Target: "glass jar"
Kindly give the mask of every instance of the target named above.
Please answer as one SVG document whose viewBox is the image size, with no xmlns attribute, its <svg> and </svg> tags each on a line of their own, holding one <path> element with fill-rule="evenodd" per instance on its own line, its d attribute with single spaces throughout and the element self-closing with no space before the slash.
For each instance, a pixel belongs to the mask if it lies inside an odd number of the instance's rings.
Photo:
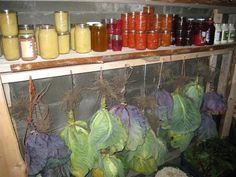
<svg viewBox="0 0 236 177">
<path fill-rule="evenodd" d="M 186 27 L 187 30 L 192 30 L 194 25 L 194 18 L 187 18 Z"/>
<path fill-rule="evenodd" d="M 155 20 L 156 16 L 155 18 L 155 14 L 147 14 L 147 21 L 146 26 L 146 30 L 155 30 L 155 25 L 154 25 L 156 21 Z"/>
<path fill-rule="evenodd" d="M 176 24 L 176 28 L 180 30 L 187 30 L 187 21 L 186 17 L 181 16 L 177 18 Z"/>
<path fill-rule="evenodd" d="M 81 53 L 87 53 L 91 51 L 91 33 L 88 25 L 84 24 L 78 24 L 77 26 L 76 24 L 75 31 L 75 48 L 76 52 Z"/>
<path fill-rule="evenodd" d="M 99 52 L 103 52 L 107 50 L 108 46 L 108 39 L 107 30 L 106 26 L 100 23 L 101 24 L 97 24 L 93 25 L 91 33 L 92 49 L 94 51 Z"/>
<path fill-rule="evenodd" d="M 138 31 L 145 31 L 147 26 L 147 13 L 141 12 L 135 12 L 135 30 Z"/>
<path fill-rule="evenodd" d="M 70 36 L 69 32 L 64 32 L 66 33 L 58 33 L 58 40 L 59 54 L 64 54 L 69 53 L 70 49 Z"/>
<path fill-rule="evenodd" d="M 221 43 L 224 44 L 228 42 L 229 31 L 228 24 L 222 24 L 222 30 Z"/>
<path fill-rule="evenodd" d="M 143 12 L 149 14 L 154 14 L 155 12 L 155 8 L 152 6 L 144 6 L 143 8 Z"/>
<path fill-rule="evenodd" d="M 161 29 L 161 24 L 160 15 L 156 14 L 155 15 L 153 21 L 154 19 L 154 21 L 152 25 L 154 25 L 154 28 L 152 29 L 160 31 Z"/>
<path fill-rule="evenodd" d="M 192 38 L 184 38 L 184 44 L 188 46 L 191 46 L 192 44 Z"/>
<path fill-rule="evenodd" d="M 160 19 L 161 23 L 160 21 L 161 29 L 163 31 L 167 30 L 170 31 L 172 30 L 172 21 L 173 15 L 171 14 L 162 14 L 161 16 L 160 14 Z"/>
<path fill-rule="evenodd" d="M 115 34 L 115 30 L 117 26 L 117 20 L 112 18 L 110 19 L 109 20 L 107 26 L 107 30 L 109 34 Z"/>
<path fill-rule="evenodd" d="M 75 24 L 71 24 L 70 37 L 70 46 L 72 50 L 75 50 Z"/>
<path fill-rule="evenodd" d="M 135 12 L 130 12 L 132 13 L 128 13 L 128 30 L 133 31 L 131 30 L 135 30 Z"/>
<path fill-rule="evenodd" d="M 147 47 L 147 33 L 144 31 L 136 31 L 135 34 L 135 49 L 138 50 L 145 50 Z"/>
<path fill-rule="evenodd" d="M 36 44 L 37 54 L 40 55 L 40 51 L 39 40 L 39 33 L 41 24 L 37 24 L 35 28 L 35 34 Z"/>
<path fill-rule="evenodd" d="M 195 28 L 194 30 L 193 41 L 194 45 L 201 46 L 205 45 L 206 39 L 206 32 L 208 28 L 205 22 L 205 19 L 201 18 L 197 19 L 197 20 L 195 24 Z"/>
<path fill-rule="evenodd" d="M 129 35 L 128 30 L 126 30 L 122 32 L 122 46 L 124 47 L 128 47 L 129 37 Z"/>
<path fill-rule="evenodd" d="M 32 60 L 36 59 L 37 55 L 36 44 L 36 42 L 34 34 L 30 33 L 27 33 L 27 30 L 26 33 L 20 33 L 19 36 L 19 43 L 20 53 L 22 60 L 28 61 L 32 61 Z"/>
<path fill-rule="evenodd" d="M 0 30 L 3 36 L 14 36 L 18 35 L 17 17 L 17 16 L 15 11 L 6 10 L 2 10 L 4 11 L 0 11 L 0 24 L 1 30 Z"/>
<path fill-rule="evenodd" d="M 112 50 L 115 51 L 121 51 L 122 49 L 122 36 L 120 35 L 113 35 L 112 38 Z"/>
<path fill-rule="evenodd" d="M 184 43 L 185 41 L 183 37 L 176 37 L 176 41 L 175 45 L 178 46 L 184 46 L 186 44 Z"/>
<path fill-rule="evenodd" d="M 58 57 L 59 53 L 58 46 L 58 37 L 54 26 L 52 25 L 42 25 L 41 27 L 40 25 L 39 36 L 39 42 L 40 54 L 42 58 L 47 59 L 52 59 Z"/>
<path fill-rule="evenodd" d="M 110 19 L 102 19 L 101 22 L 102 24 L 107 25 L 108 24 Z"/>
<path fill-rule="evenodd" d="M 229 24 L 229 29 L 228 42 L 232 42 L 231 43 L 235 41 L 235 29 L 234 24 Z"/>
<path fill-rule="evenodd" d="M 135 48 L 135 30 L 131 30 L 133 31 L 129 31 L 128 34 L 129 41 L 128 42 L 128 47 L 131 48 Z"/>
<path fill-rule="evenodd" d="M 161 44 L 159 45 L 164 46 L 170 46 L 171 44 L 171 32 L 167 31 L 169 30 L 164 30 L 161 34 Z"/>
<path fill-rule="evenodd" d="M 19 32 L 19 34 L 34 34 L 34 26 L 29 24 L 22 24 L 24 25 L 20 25 L 18 26 Z"/>
<path fill-rule="evenodd" d="M 108 49 L 112 49 L 112 40 L 113 34 L 108 34 Z"/>
<path fill-rule="evenodd" d="M 123 30 L 128 30 L 128 13 L 123 13 L 125 14 L 121 14 L 122 26 L 122 30 L 125 31 Z"/>
<path fill-rule="evenodd" d="M 2 42 L 3 52 L 6 60 L 12 61 L 17 60 L 20 58 L 20 53 L 19 49 L 18 36 L 3 36 L 2 38 Z"/>
<path fill-rule="evenodd" d="M 212 18 L 209 18 L 206 23 L 207 23 L 207 25 L 206 37 L 205 41 L 206 41 L 205 44 L 208 45 L 213 45 L 214 43 L 215 28 L 214 23 Z"/>
<path fill-rule="evenodd" d="M 214 44 L 220 44 L 221 43 L 221 39 L 222 31 L 221 24 L 215 24 L 215 29 L 214 40 Z"/>
<path fill-rule="evenodd" d="M 56 30 L 58 33 L 62 33 L 70 31 L 69 30 L 69 13 L 66 11 L 55 11 L 54 14 L 54 18 Z"/>
<path fill-rule="evenodd" d="M 148 31 L 147 34 L 147 48 L 150 49 L 157 49 L 159 46 L 159 36 L 158 31 L 157 31 L 151 30 L 153 31 Z"/>
</svg>

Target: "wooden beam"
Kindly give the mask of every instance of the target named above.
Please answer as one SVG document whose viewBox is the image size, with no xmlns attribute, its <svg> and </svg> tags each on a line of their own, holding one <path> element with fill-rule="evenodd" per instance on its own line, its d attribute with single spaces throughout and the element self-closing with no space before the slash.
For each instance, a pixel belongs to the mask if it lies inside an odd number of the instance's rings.
<svg viewBox="0 0 236 177">
<path fill-rule="evenodd" d="M 1 107 L 0 112 L 0 176 L 3 177 L 26 177 L 26 167 L 20 153 L 18 144 L 13 126 L 11 120 L 7 105 L 3 88 L 1 80 L 0 81 L 0 103 Z"/>
</svg>

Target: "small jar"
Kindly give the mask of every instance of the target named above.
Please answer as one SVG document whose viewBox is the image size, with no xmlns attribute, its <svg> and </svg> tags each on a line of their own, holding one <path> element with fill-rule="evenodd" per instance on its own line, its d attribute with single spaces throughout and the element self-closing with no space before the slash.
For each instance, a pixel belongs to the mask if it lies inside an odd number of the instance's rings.
<svg viewBox="0 0 236 177">
<path fill-rule="evenodd" d="M 64 32 L 66 33 L 58 33 L 58 40 L 59 54 L 64 54 L 69 53 L 70 49 L 70 36 L 69 32 Z"/>
<path fill-rule="evenodd" d="M 135 12 L 130 12 L 132 13 L 128 13 L 128 30 L 133 31 L 131 30 L 135 30 Z"/>
<path fill-rule="evenodd" d="M 146 26 L 146 30 L 155 30 L 155 25 L 154 25 L 156 21 L 155 20 L 156 16 L 155 18 L 155 14 L 147 14 L 147 21 Z"/>
<path fill-rule="evenodd" d="M 19 32 L 19 34 L 34 34 L 34 26 L 29 24 L 22 24 L 24 25 L 20 25 L 18 26 Z"/>
<path fill-rule="evenodd" d="M 221 43 L 224 44 L 228 42 L 229 32 L 228 24 L 222 24 L 222 30 Z"/>
<path fill-rule="evenodd" d="M 159 46 L 159 36 L 158 31 L 157 31 L 151 30 L 153 31 L 148 31 L 147 34 L 147 48 L 150 49 L 157 49 Z"/>
<path fill-rule="evenodd" d="M 164 30 L 161 34 L 161 46 L 170 46 L 171 44 L 171 32 L 167 31 L 169 30 Z"/>
<path fill-rule="evenodd" d="M 55 12 L 54 13 L 54 18 L 56 30 L 59 33 L 64 33 L 69 31 L 69 13 L 66 11 L 57 11 Z"/>
<path fill-rule="evenodd" d="M 131 48 L 135 48 L 135 30 L 131 30 L 133 31 L 129 31 L 128 34 L 129 41 L 128 42 L 128 47 Z"/>
<path fill-rule="evenodd" d="M 129 35 L 128 30 L 126 30 L 122 32 L 122 46 L 124 47 L 128 47 L 129 37 Z"/>
<path fill-rule="evenodd" d="M 2 10 L 4 11 L 0 11 L 0 26 L 1 30 L 0 30 L 3 36 L 14 36 L 18 35 L 17 17 L 17 16 L 15 11 L 6 10 Z"/>
<path fill-rule="evenodd" d="M 143 8 L 143 12 L 149 14 L 154 14 L 155 12 L 155 8 L 152 6 L 144 6 Z"/>
<path fill-rule="evenodd" d="M 135 30 L 138 31 L 145 31 L 147 26 L 147 14 L 143 12 L 135 12 Z"/>
<path fill-rule="evenodd" d="M 235 41 L 235 29 L 234 24 L 229 24 L 229 29 L 228 42 L 232 43 L 233 42 Z"/>
<path fill-rule="evenodd" d="M 91 51 L 91 33 L 88 25 L 84 24 L 78 24 L 77 26 L 76 24 L 75 31 L 75 48 L 76 52 L 81 53 L 87 53 Z"/>
<path fill-rule="evenodd" d="M 3 36 L 2 38 L 2 42 L 3 52 L 6 60 L 12 61 L 17 60 L 20 58 L 20 53 L 19 49 L 18 36 Z"/>
<path fill-rule="evenodd" d="M 39 34 L 39 42 L 40 54 L 42 58 L 47 59 L 52 59 L 58 57 L 59 53 L 58 46 L 58 39 L 56 31 L 54 26 L 52 25 L 43 25 L 40 27 Z"/>
<path fill-rule="evenodd" d="M 145 50 L 147 47 L 147 35 L 145 31 L 136 31 L 135 36 L 135 49 L 138 50 Z"/>
<path fill-rule="evenodd" d="M 35 36 L 36 44 L 37 54 L 40 55 L 40 51 L 39 40 L 39 33 L 41 24 L 37 24 L 35 28 Z"/>
<path fill-rule="evenodd" d="M 34 34 L 30 33 L 27 33 L 27 30 L 26 33 L 20 33 L 19 36 L 19 41 L 20 53 L 22 60 L 28 61 L 32 61 L 32 60 L 36 59 L 37 55 L 36 44 L 36 42 Z"/>
<path fill-rule="evenodd" d="M 162 31 L 166 30 L 171 31 L 172 29 L 172 18 L 173 18 L 172 14 L 164 14 L 160 16 L 161 23 L 160 26 L 161 24 L 161 29 Z"/>
<path fill-rule="evenodd" d="M 123 30 L 128 30 L 128 13 L 123 13 L 125 14 L 121 14 L 122 26 L 122 30 L 125 31 Z"/>
<path fill-rule="evenodd" d="M 117 26 L 117 20 L 112 18 L 110 19 L 109 20 L 107 26 L 107 30 L 109 34 L 115 34 L 115 30 Z"/>
<path fill-rule="evenodd" d="M 113 35 L 112 38 L 112 50 L 115 51 L 121 51 L 122 49 L 122 36 L 120 35 Z"/>
<path fill-rule="evenodd" d="M 103 52 L 107 50 L 108 46 L 108 37 L 107 30 L 106 26 L 100 23 L 101 24 L 97 24 L 93 25 L 91 33 L 92 49 L 94 51 L 99 52 Z"/>
<path fill-rule="evenodd" d="M 70 46 L 72 50 L 75 50 L 75 24 L 71 24 L 70 37 Z"/>
</svg>

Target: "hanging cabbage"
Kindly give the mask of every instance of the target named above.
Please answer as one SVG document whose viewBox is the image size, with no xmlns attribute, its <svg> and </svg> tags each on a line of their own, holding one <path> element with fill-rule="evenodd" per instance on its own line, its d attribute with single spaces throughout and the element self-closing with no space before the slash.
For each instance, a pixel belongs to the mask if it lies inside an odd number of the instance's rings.
<svg viewBox="0 0 236 177">
<path fill-rule="evenodd" d="M 144 142 L 144 137 L 147 130 L 147 122 L 143 115 L 142 114 L 136 106 L 129 105 L 125 104 L 120 104 L 113 106 L 109 111 L 119 117 L 123 125 L 126 129 L 128 133 L 128 139 L 125 148 L 127 150 L 132 150 L 132 151 L 136 150 L 136 149 L 138 145 L 142 145 Z"/>
<path fill-rule="evenodd" d="M 189 84 L 185 85 L 183 91 L 186 96 L 191 99 L 197 108 L 200 109 L 202 103 L 204 91 L 202 86 L 198 84 L 198 77 L 197 80 L 194 82 L 190 82 Z"/>
<path fill-rule="evenodd" d="M 93 116 L 91 120 L 90 127 L 90 133 L 88 138 L 89 140 L 90 145 L 98 150 L 104 149 L 108 148 L 111 154 L 115 152 L 123 150 L 125 146 L 127 139 L 127 133 L 121 122 L 121 120 L 106 110 L 105 105 L 105 100 L 103 97 L 101 107 Z"/>
<path fill-rule="evenodd" d="M 212 115 L 209 114 L 204 112 L 205 113 L 201 113 L 201 118 L 202 120 L 200 128 L 199 127 L 197 134 L 198 132 L 198 140 L 203 141 L 208 139 L 213 138 L 218 136 L 218 134 L 215 121 L 213 120 Z"/>
<path fill-rule="evenodd" d="M 68 124 L 62 131 L 60 135 L 61 137 L 72 152 L 70 159 L 71 169 L 71 173 L 76 177 L 84 177 L 92 167 L 94 162 L 94 159 L 96 155 L 96 151 L 92 148 L 88 142 L 88 139 L 89 133 L 87 130 L 87 126 L 86 122 L 82 121 L 75 121 L 74 116 L 72 111 L 68 112 Z"/>
<path fill-rule="evenodd" d="M 171 124 L 171 130 L 172 130 L 179 133 L 186 133 L 191 132 L 195 130 L 199 127 L 201 122 L 200 113 L 199 109 L 195 107 L 191 99 L 183 95 L 181 95 L 179 90 L 176 90 L 173 94 L 172 92 L 173 100 L 174 100 L 173 117 Z"/>
</svg>

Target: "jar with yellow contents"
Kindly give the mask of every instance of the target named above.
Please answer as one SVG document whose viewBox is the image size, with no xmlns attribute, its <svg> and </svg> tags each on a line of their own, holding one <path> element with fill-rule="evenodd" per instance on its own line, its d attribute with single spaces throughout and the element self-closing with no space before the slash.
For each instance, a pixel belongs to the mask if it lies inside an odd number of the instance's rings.
<svg viewBox="0 0 236 177">
<path fill-rule="evenodd" d="M 39 42 L 40 54 L 42 58 L 47 59 L 52 59 L 58 57 L 59 53 L 58 46 L 58 40 L 56 31 L 54 26 L 52 25 L 43 25 L 40 27 L 39 34 Z"/>
<path fill-rule="evenodd" d="M 87 53 L 91 51 L 91 33 L 88 25 L 86 24 L 78 24 L 77 26 L 76 24 L 75 31 L 75 48 L 76 52 L 81 53 Z"/>
<path fill-rule="evenodd" d="M 14 11 L 6 10 L 2 10 L 4 11 L 0 11 L 0 23 L 1 31 L 3 36 L 16 36 L 18 34 L 17 17 L 16 12 Z"/>
<path fill-rule="evenodd" d="M 72 50 L 75 50 L 75 24 L 71 24 L 70 37 L 70 46 Z"/>
<path fill-rule="evenodd" d="M 18 26 L 19 32 L 19 34 L 34 34 L 34 25 L 26 24 L 22 24 L 24 25 L 20 25 Z"/>
<path fill-rule="evenodd" d="M 41 24 L 37 24 L 35 27 L 35 38 L 36 42 L 37 54 L 40 55 L 39 41 L 39 32 Z"/>
<path fill-rule="evenodd" d="M 70 31 L 69 30 L 69 13 L 66 11 L 55 11 L 54 14 L 54 18 L 56 30 L 58 33 L 62 33 Z"/>
<path fill-rule="evenodd" d="M 65 32 L 67 33 L 60 33 L 59 32 L 58 37 L 59 53 L 62 54 L 64 54 L 69 53 L 70 49 L 70 37 L 69 32 Z"/>
<path fill-rule="evenodd" d="M 6 60 L 12 61 L 17 60 L 20 58 L 20 54 L 18 40 L 18 36 L 3 36 L 2 39 L 2 46 L 4 55 Z"/>
</svg>

